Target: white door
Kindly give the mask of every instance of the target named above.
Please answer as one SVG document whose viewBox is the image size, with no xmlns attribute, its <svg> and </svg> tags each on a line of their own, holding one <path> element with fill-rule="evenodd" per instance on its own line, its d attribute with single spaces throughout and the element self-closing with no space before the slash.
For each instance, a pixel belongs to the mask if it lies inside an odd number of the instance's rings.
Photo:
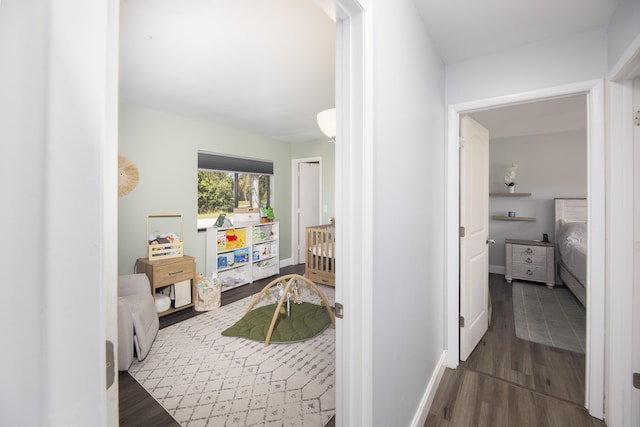
<svg viewBox="0 0 640 427">
<path fill-rule="evenodd" d="M 488 131 L 468 116 L 462 116 L 461 122 L 460 165 L 460 224 L 464 229 L 464 236 L 460 238 L 460 314 L 462 318 L 460 330 L 460 360 L 466 360 L 488 329 L 488 304 L 489 300 L 488 279 L 488 245 L 489 241 L 488 214 L 489 141 Z"/>
<path fill-rule="evenodd" d="M 298 219 L 298 263 L 305 263 L 305 228 L 309 226 L 318 225 L 321 223 L 320 203 L 320 164 L 317 162 L 298 163 L 298 203 L 297 207 Z"/>
</svg>

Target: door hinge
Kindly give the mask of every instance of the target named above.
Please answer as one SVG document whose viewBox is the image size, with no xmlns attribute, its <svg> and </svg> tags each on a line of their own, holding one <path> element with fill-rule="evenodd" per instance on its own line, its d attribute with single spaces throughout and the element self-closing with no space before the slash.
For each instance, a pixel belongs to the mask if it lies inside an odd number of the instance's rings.
<svg viewBox="0 0 640 427">
<path fill-rule="evenodd" d="M 640 110 L 639 110 L 634 113 L 634 122 L 635 126 L 640 126 Z"/>
<path fill-rule="evenodd" d="M 633 385 L 636 389 L 640 389 L 640 373 L 634 373 L 633 376 Z"/>
<path fill-rule="evenodd" d="M 459 237 L 465 237 L 465 228 L 464 226 L 460 226 L 459 229 Z"/>
<path fill-rule="evenodd" d="M 336 302 L 334 306 L 334 310 L 335 316 L 336 318 L 343 319 L 344 312 L 344 308 L 342 304 L 337 302 Z"/>
<path fill-rule="evenodd" d="M 464 327 L 465 321 L 463 316 L 460 316 L 459 319 L 459 325 L 460 327 Z"/>
</svg>

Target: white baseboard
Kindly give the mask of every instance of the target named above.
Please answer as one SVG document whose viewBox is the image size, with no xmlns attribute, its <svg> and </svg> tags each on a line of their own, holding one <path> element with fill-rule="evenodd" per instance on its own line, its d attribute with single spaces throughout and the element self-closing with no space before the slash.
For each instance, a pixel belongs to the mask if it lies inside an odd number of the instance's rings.
<svg viewBox="0 0 640 427">
<path fill-rule="evenodd" d="M 293 264 L 293 262 L 292 258 L 288 258 L 286 259 L 281 259 L 280 262 L 280 268 L 283 268 L 289 266 Z"/>
<path fill-rule="evenodd" d="M 489 265 L 488 269 L 489 273 L 504 275 L 506 274 L 506 267 L 504 266 L 493 265 Z"/>
<path fill-rule="evenodd" d="M 448 351 L 444 350 L 436 366 L 422 398 L 419 406 L 414 416 L 410 425 L 412 427 L 421 427 L 425 424 L 428 414 L 446 367 L 444 362 Z"/>
</svg>

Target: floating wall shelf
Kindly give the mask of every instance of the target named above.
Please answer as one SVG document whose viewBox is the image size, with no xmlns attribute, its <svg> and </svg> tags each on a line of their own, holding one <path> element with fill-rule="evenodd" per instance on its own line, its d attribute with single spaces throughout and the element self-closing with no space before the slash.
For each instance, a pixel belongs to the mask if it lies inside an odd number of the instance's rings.
<svg viewBox="0 0 640 427">
<path fill-rule="evenodd" d="M 519 217 L 499 216 L 492 216 L 492 219 L 496 220 L 515 221 L 522 221 L 535 222 L 537 218 L 533 217 Z"/>
<path fill-rule="evenodd" d="M 490 198 L 491 197 L 527 197 L 531 196 L 531 193 L 489 193 Z"/>
</svg>

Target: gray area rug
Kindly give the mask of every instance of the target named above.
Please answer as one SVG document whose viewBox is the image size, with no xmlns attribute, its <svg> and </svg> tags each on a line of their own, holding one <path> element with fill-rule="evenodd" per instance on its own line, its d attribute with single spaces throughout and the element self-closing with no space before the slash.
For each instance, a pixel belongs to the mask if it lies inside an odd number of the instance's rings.
<svg viewBox="0 0 640 427">
<path fill-rule="evenodd" d="M 136 359 L 128 372 L 184 427 L 215 426 L 324 426 L 335 413 L 335 329 L 329 328 L 314 338 L 301 342 L 286 344 L 271 343 L 266 349 L 262 343 L 236 337 L 224 337 L 220 333 L 241 318 L 253 297 L 249 297 L 160 330 L 146 359 L 139 363 Z M 319 304 L 321 300 L 311 291 L 305 288 L 301 297 L 304 301 Z M 335 299 L 333 287 L 320 286 L 332 305 Z M 272 303 L 273 298 L 258 305 Z"/>
<path fill-rule="evenodd" d="M 585 309 L 567 287 L 555 287 L 550 290 L 547 286 L 527 282 L 513 281 L 513 308 L 516 334 L 518 338 L 579 353 L 585 353 Z"/>
</svg>

